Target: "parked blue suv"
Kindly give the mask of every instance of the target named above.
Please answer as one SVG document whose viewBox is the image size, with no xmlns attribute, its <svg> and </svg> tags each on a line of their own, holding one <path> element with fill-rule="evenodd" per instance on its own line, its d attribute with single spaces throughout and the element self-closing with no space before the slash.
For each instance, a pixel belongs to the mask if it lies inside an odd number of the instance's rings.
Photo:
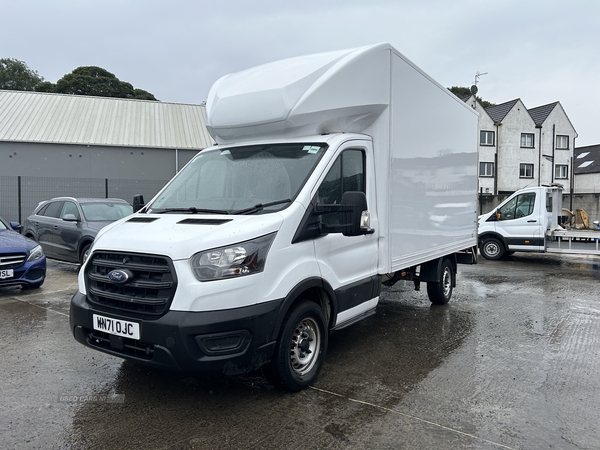
<svg viewBox="0 0 600 450">
<path fill-rule="evenodd" d="M 20 285 L 24 288 L 34 289 L 38 288 L 43 284 L 46 274 L 46 258 L 40 245 L 30 239 L 23 236 L 16 231 L 20 228 L 19 224 L 14 222 L 8 223 L 0 217 L 0 287 L 7 286 Z"/>
</svg>

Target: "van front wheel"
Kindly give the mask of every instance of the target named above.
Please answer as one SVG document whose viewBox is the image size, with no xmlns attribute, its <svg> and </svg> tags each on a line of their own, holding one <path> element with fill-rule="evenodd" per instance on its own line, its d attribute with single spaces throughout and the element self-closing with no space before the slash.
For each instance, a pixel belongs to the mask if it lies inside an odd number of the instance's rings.
<svg viewBox="0 0 600 450">
<path fill-rule="evenodd" d="M 504 256 L 505 252 L 504 245 L 498 239 L 490 237 L 484 239 L 480 246 L 480 251 L 482 255 L 485 259 L 492 260 L 499 260 Z"/>
<path fill-rule="evenodd" d="M 286 317 L 270 369 L 272 373 L 282 386 L 292 391 L 298 391 L 308 388 L 316 379 L 322 367 L 327 348 L 328 340 L 326 321 L 322 311 L 316 303 L 306 300 L 299 303 L 292 308 Z"/>
</svg>

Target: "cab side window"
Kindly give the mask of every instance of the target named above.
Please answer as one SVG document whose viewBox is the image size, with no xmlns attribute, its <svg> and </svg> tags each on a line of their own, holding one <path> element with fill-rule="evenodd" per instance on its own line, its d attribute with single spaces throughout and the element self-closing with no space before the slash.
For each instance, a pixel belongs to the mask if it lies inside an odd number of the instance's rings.
<svg viewBox="0 0 600 450">
<path fill-rule="evenodd" d="M 320 204 L 340 204 L 344 192 L 351 191 L 360 191 L 366 194 L 365 185 L 365 159 L 364 152 L 360 150 L 345 150 L 338 158 L 325 178 L 318 191 L 318 196 Z"/>
<path fill-rule="evenodd" d="M 365 156 L 363 151 L 359 150 L 345 150 L 337 159 L 322 183 L 318 191 L 318 197 L 319 203 L 326 205 L 337 205 L 341 204 L 342 196 L 344 192 L 351 191 L 358 191 L 366 193 L 365 186 Z M 320 217 L 323 224 L 330 225 L 340 225 L 340 214 L 330 213 Z"/>
<path fill-rule="evenodd" d="M 514 198 L 502 207 L 498 209 L 499 219 L 502 220 L 512 220 L 528 216 L 533 213 L 535 202 L 535 193 L 528 193 L 524 194 L 521 194 Z"/>
</svg>

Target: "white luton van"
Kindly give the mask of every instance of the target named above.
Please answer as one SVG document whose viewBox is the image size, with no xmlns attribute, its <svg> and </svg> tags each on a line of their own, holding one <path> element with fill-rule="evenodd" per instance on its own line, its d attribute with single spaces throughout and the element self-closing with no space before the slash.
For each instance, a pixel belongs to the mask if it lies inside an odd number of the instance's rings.
<svg viewBox="0 0 600 450">
<path fill-rule="evenodd" d="M 428 296 L 434 304 L 446 304 L 452 295 L 458 262 L 475 257 L 477 241 L 477 113 L 405 58 L 387 43 L 283 60 L 222 77 L 212 87 L 207 102 L 207 124 L 216 145 L 200 152 L 150 201 L 135 214 L 102 230 L 79 274 L 78 289 L 71 302 L 70 323 L 75 339 L 84 345 L 123 358 L 161 368 L 185 371 L 218 371 L 228 374 L 248 372 L 265 365 L 269 378 L 292 390 L 304 389 L 315 380 L 323 364 L 330 332 L 344 328 L 376 312 L 382 283 L 405 279 L 427 283 Z"/>
<path fill-rule="evenodd" d="M 591 229 L 589 224 L 574 226 L 563 220 L 562 195 L 562 187 L 558 185 L 525 188 L 517 191 L 496 208 L 479 217 L 479 249 L 485 259 L 496 260 L 516 252 L 559 253 L 600 255 L 598 221 Z"/>
</svg>

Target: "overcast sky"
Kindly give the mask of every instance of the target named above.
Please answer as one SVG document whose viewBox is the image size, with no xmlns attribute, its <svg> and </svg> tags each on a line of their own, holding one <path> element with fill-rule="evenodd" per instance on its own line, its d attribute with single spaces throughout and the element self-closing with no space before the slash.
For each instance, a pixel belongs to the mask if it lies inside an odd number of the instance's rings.
<svg viewBox="0 0 600 450">
<path fill-rule="evenodd" d="M 2 23 L 0 27 L 0 58 L 15 58 L 24 62 L 48 81 L 54 82 L 77 67 L 90 65 L 102 67 L 133 86 L 150 92 L 162 101 L 198 104 L 205 100 L 212 83 L 222 75 L 278 59 L 312 53 L 350 48 L 387 41 L 444 86 L 471 86 L 477 72 L 488 72 L 479 79 L 479 95 L 484 99 L 497 104 L 519 98 L 530 108 L 560 101 L 579 135 L 575 146 L 600 144 L 600 0 L 306 0 L 293 2 L 262 0 L 0 0 Z"/>
</svg>

